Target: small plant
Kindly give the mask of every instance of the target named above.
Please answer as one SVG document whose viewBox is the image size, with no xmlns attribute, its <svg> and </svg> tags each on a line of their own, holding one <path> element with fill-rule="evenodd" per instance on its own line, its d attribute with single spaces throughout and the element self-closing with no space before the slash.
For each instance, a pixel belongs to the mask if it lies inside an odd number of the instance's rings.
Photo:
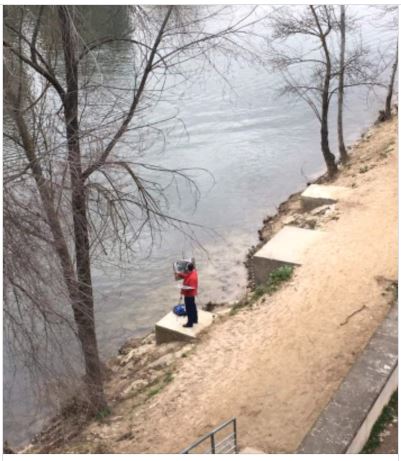
<svg viewBox="0 0 401 461">
<path fill-rule="evenodd" d="M 111 414 L 111 412 L 110 408 L 106 407 L 98 412 L 95 417 L 96 417 L 97 420 L 100 421 L 102 420 Z"/>
<path fill-rule="evenodd" d="M 172 372 L 170 371 L 169 371 L 164 378 L 164 383 L 167 384 L 173 381 L 174 377 Z"/>
<path fill-rule="evenodd" d="M 288 265 L 283 265 L 278 268 L 270 273 L 267 281 L 263 284 L 256 287 L 249 298 L 245 298 L 234 305 L 230 311 L 230 315 L 234 315 L 242 308 L 252 304 L 261 298 L 265 295 L 270 295 L 274 292 L 278 290 L 282 283 L 290 279 L 292 276 L 294 268 Z"/>
<path fill-rule="evenodd" d="M 168 384 L 173 381 L 174 377 L 172 372 L 168 371 L 161 382 L 158 382 L 154 387 L 150 388 L 147 394 L 148 398 L 150 398 L 157 394 Z"/>
<path fill-rule="evenodd" d="M 366 165 L 364 166 L 359 169 L 359 173 L 363 173 L 362 174 L 367 172 L 369 169 L 370 168 Z"/>
<path fill-rule="evenodd" d="M 234 304 L 231 309 L 229 313 L 229 315 L 235 315 L 239 310 L 240 309 L 247 306 L 248 304 L 248 300 L 246 299 L 244 299 Z"/>
<path fill-rule="evenodd" d="M 163 386 L 161 384 L 150 389 L 147 394 L 149 398 L 155 396 L 153 395 L 157 395 L 159 393 Z"/>
<path fill-rule="evenodd" d="M 288 265 L 284 265 L 270 273 L 268 279 L 266 283 L 257 287 L 252 295 L 252 301 L 256 301 L 260 298 L 266 294 L 270 295 L 279 289 L 282 283 L 288 280 L 292 277 L 293 271 L 293 267 Z"/>
</svg>

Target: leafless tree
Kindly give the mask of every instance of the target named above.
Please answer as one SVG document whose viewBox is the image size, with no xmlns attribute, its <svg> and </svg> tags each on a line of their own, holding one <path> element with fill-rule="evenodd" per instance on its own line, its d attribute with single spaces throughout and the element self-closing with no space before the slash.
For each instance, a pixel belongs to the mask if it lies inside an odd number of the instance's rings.
<svg viewBox="0 0 401 461">
<path fill-rule="evenodd" d="M 397 43 L 394 62 L 392 66 L 390 81 L 388 85 L 388 89 L 386 98 L 385 107 L 385 115 L 386 119 L 390 119 L 392 115 L 391 113 L 392 101 L 393 94 L 395 81 L 398 67 L 398 43 Z"/>
<path fill-rule="evenodd" d="M 346 31 L 345 5 L 340 5 L 340 33 L 341 37 L 340 44 L 340 56 L 338 84 L 338 103 L 337 122 L 338 142 L 340 155 L 340 159 L 344 164 L 348 159 L 348 155 L 346 149 L 344 140 L 343 127 L 343 117 L 344 95 L 344 85 L 345 63 L 345 53 Z"/>
<path fill-rule="evenodd" d="M 378 75 L 379 71 L 370 58 L 371 51 L 362 41 L 361 36 L 356 39 L 354 35 L 358 35 L 359 26 L 362 18 L 350 14 L 346 5 L 339 6 L 340 14 L 336 21 L 336 29 L 339 34 L 339 53 L 334 53 L 334 65 L 333 78 L 338 80 L 338 85 L 333 87 L 333 93 L 338 91 L 337 130 L 338 143 L 341 163 L 346 163 L 349 158 L 345 145 L 343 127 L 343 120 L 345 89 L 358 86 L 364 86 L 370 89 L 381 85 Z M 350 39 L 346 50 L 347 35 Z"/>
<path fill-rule="evenodd" d="M 332 6 L 311 6 L 305 7 L 282 7 L 275 10 L 270 19 L 270 25 L 273 30 L 269 53 L 271 63 L 282 72 L 286 82 L 283 93 L 294 94 L 301 98 L 310 106 L 320 123 L 320 135 L 321 149 L 327 168 L 329 176 L 335 175 L 337 171 L 335 157 L 330 150 L 328 134 L 328 119 L 331 89 L 331 85 L 333 78 L 333 56 L 330 50 L 329 37 L 334 27 L 334 14 Z M 313 38 L 318 46 L 305 51 L 295 42 L 295 46 L 284 48 L 285 41 L 298 36 Z M 302 80 L 301 73 L 301 67 L 307 72 L 307 77 Z M 296 78 L 291 71 L 293 67 L 297 68 L 298 74 Z"/>
<path fill-rule="evenodd" d="M 387 5 L 382 7 L 381 6 L 383 14 L 387 19 L 387 27 L 397 32 L 396 47 L 394 60 L 392 65 L 391 70 L 390 80 L 388 84 L 387 94 L 385 104 L 385 119 L 390 119 L 392 115 L 391 111 L 394 88 L 398 66 L 398 6 L 391 5 Z"/>
<path fill-rule="evenodd" d="M 170 85 L 177 85 L 188 76 L 187 62 L 197 58 L 200 65 L 213 64 L 210 53 L 214 51 L 235 57 L 241 47 L 240 38 L 254 22 L 253 9 L 221 26 L 218 19 L 227 12 L 227 7 L 131 6 L 124 9 L 130 27 L 118 36 L 109 35 L 88 39 L 84 14 L 75 6 L 10 7 L 5 12 L 4 67 L 5 138 L 7 145 L 5 176 L 5 287 L 6 321 L 13 331 L 29 341 L 36 333 L 26 331 L 25 314 L 35 311 L 41 322 L 41 330 L 51 330 L 51 324 L 69 325 L 78 337 L 84 358 L 86 388 L 92 411 L 97 412 L 106 407 L 96 333 L 91 269 L 98 254 L 107 255 L 117 248 L 121 255 L 133 250 L 133 243 L 144 232 L 154 235 L 166 222 L 188 232 L 188 223 L 174 218 L 167 212 L 166 182 L 160 182 L 160 174 L 167 173 L 175 183 L 184 179 L 196 193 L 196 185 L 185 170 L 170 170 L 146 163 L 144 157 L 155 133 L 163 136 L 159 123 L 167 118 L 162 115 L 152 121 L 148 115 L 167 93 Z M 102 53 L 117 45 L 125 45 L 133 66 L 129 88 L 106 77 L 102 71 Z M 71 314 L 55 307 L 66 299 L 71 307 Z M 41 360 L 35 352 L 38 345 L 32 343 L 31 351 L 36 360 Z"/>
<path fill-rule="evenodd" d="M 376 25 L 376 20 L 379 20 L 379 29 L 386 32 L 390 31 L 394 32 L 395 40 L 395 49 L 394 58 L 392 59 L 390 77 L 387 86 L 387 93 L 385 103 L 384 111 L 380 111 L 380 115 L 379 120 L 383 121 L 390 119 L 392 115 L 391 111 L 392 105 L 392 101 L 394 90 L 398 66 L 398 5 L 376 5 L 371 7 L 375 12 L 375 27 Z M 382 69 L 386 69 L 391 65 L 385 62 Z"/>
<path fill-rule="evenodd" d="M 294 94 L 302 99 L 310 106 L 320 123 L 321 150 L 326 164 L 329 176 L 335 175 L 337 168 L 335 157 L 330 150 L 328 132 L 328 115 L 332 97 L 338 93 L 337 131 L 340 155 L 340 161 L 346 162 L 348 158 L 343 133 L 343 120 L 345 89 L 358 86 L 373 88 L 384 85 L 379 79 L 380 69 L 372 63 L 369 49 L 358 35 L 360 18 L 346 14 L 347 7 L 341 5 L 339 19 L 334 6 L 310 6 L 301 7 L 278 7 L 269 20 L 273 31 L 269 47 L 269 61 L 281 71 L 286 83 L 282 90 L 282 94 Z M 300 41 L 294 41 L 297 36 L 306 38 L 306 50 Z M 352 38 L 346 49 L 346 36 Z"/>
</svg>

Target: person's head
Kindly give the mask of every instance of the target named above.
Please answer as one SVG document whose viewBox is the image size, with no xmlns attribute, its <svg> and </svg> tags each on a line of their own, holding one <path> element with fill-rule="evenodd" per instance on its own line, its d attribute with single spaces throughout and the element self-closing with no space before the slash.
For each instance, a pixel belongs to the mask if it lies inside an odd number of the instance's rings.
<svg viewBox="0 0 401 461">
<path fill-rule="evenodd" d="M 194 267 L 193 263 L 189 263 L 187 266 L 187 268 L 188 272 L 189 272 L 193 271 Z"/>
</svg>

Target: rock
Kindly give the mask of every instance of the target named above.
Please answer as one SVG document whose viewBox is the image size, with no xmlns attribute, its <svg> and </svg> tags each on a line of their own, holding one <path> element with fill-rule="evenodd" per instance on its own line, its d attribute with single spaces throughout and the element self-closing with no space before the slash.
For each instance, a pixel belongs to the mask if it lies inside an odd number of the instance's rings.
<svg viewBox="0 0 401 461">
<path fill-rule="evenodd" d="M 166 355 L 164 355 L 150 364 L 149 363 L 149 368 L 151 368 L 156 369 L 156 370 L 165 368 L 169 366 L 175 361 L 176 357 L 175 353 L 170 353 Z"/>
<path fill-rule="evenodd" d="M 120 366 L 125 366 L 129 363 L 132 362 L 136 363 L 147 354 L 149 353 L 151 349 L 155 348 L 155 346 L 152 342 L 148 344 L 144 344 L 128 352 L 128 354 L 120 358 Z"/>
<path fill-rule="evenodd" d="M 117 438 L 116 441 L 119 442 L 125 440 L 134 438 L 134 433 L 133 435 L 132 431 L 128 431 Z"/>
<path fill-rule="evenodd" d="M 142 346 L 143 345 L 155 344 L 156 340 L 155 339 L 155 333 L 153 332 L 143 338 L 141 342 Z"/>
<path fill-rule="evenodd" d="M 335 211 L 335 205 L 323 205 L 321 206 L 316 208 L 310 212 L 311 215 L 316 216 L 321 216 L 326 215 Z"/>
<path fill-rule="evenodd" d="M 223 316 L 229 314 L 231 312 L 231 308 L 225 308 L 227 309 L 222 309 L 218 311 L 217 316 Z M 235 304 L 234 302 L 233 306 Z"/>
<path fill-rule="evenodd" d="M 158 352 L 157 357 L 159 357 L 162 355 L 164 355 L 176 350 L 181 344 L 182 343 L 176 342 L 172 342 L 170 343 L 163 343 L 158 346 L 157 351 Z"/>
<path fill-rule="evenodd" d="M 118 354 L 123 355 L 127 354 L 130 350 L 135 348 L 139 346 L 141 344 L 142 338 L 132 338 L 128 340 L 119 348 Z"/>
<path fill-rule="evenodd" d="M 282 222 L 284 225 L 288 225 L 296 221 L 296 220 L 295 216 L 291 215 L 292 216 L 288 216 L 283 219 Z"/>
<path fill-rule="evenodd" d="M 137 392 L 137 391 L 146 386 L 149 384 L 148 380 L 143 379 L 139 379 L 137 380 L 136 380 L 130 384 L 122 391 L 122 395 L 125 396 L 129 394 Z"/>
<path fill-rule="evenodd" d="M 194 344 L 186 344 L 185 346 L 181 348 L 180 353 L 181 356 L 185 354 L 186 354 L 192 350 L 194 346 L 192 345 Z"/>
<path fill-rule="evenodd" d="M 304 222 L 302 227 L 308 228 L 311 229 L 315 229 L 317 224 L 317 220 L 315 219 L 306 219 Z"/>
<path fill-rule="evenodd" d="M 131 362 L 136 355 L 136 349 L 133 349 L 125 356 L 120 359 L 120 366 L 125 366 L 130 362 Z"/>
<path fill-rule="evenodd" d="M 115 423 L 113 422 L 117 422 L 123 420 L 123 417 L 121 416 L 116 416 L 112 417 L 109 417 L 108 419 L 109 421 Z"/>
</svg>

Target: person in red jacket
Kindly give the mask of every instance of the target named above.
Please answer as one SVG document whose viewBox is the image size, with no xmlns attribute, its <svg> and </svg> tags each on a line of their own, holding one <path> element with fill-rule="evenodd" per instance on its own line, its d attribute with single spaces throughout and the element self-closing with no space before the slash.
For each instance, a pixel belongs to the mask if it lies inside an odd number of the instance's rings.
<svg viewBox="0 0 401 461">
<path fill-rule="evenodd" d="M 194 267 L 193 263 L 189 263 L 187 267 L 188 273 L 177 273 L 177 277 L 183 279 L 183 285 L 180 293 L 184 296 L 185 305 L 187 316 L 187 323 L 182 326 L 190 328 L 195 324 L 198 323 L 198 319 L 197 308 L 195 301 L 195 296 L 197 295 L 198 283 L 198 276 L 197 272 Z"/>
</svg>

